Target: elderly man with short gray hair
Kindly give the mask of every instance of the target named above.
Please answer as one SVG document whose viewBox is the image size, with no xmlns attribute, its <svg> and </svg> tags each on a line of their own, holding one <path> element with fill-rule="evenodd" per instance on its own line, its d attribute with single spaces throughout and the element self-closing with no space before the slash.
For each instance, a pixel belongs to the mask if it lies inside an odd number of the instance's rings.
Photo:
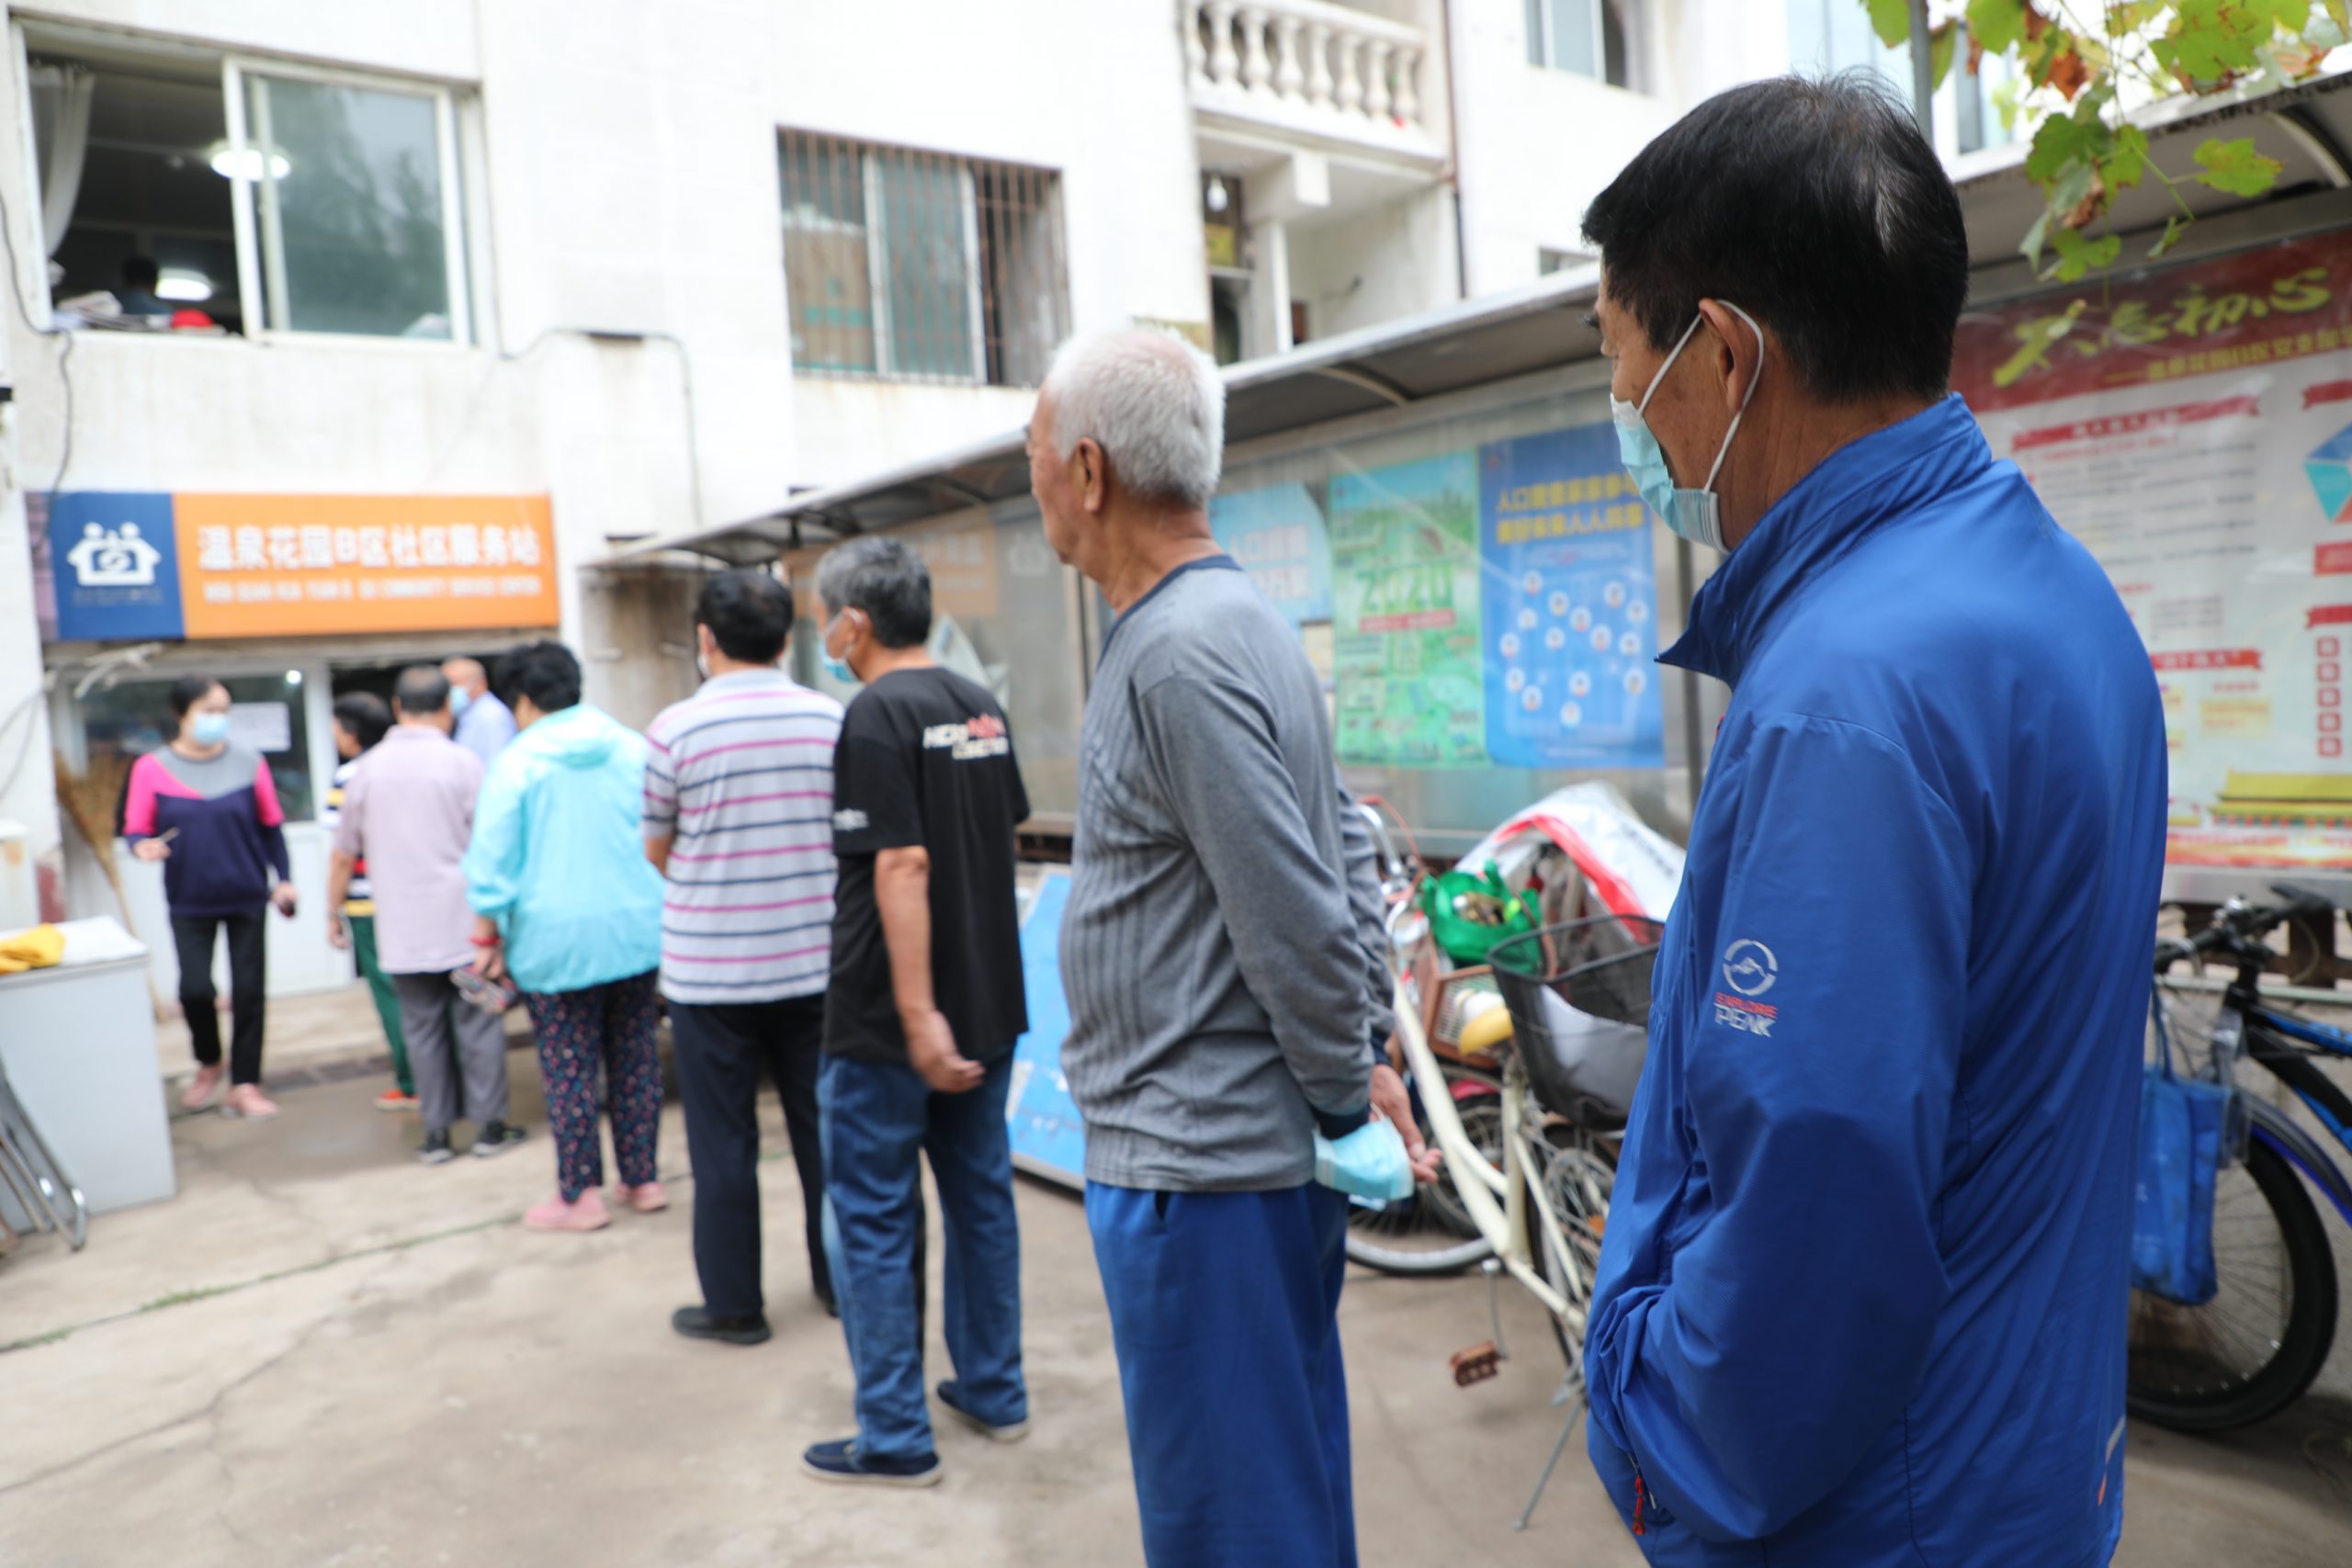
<svg viewBox="0 0 2352 1568">
<path fill-rule="evenodd" d="M 1398 1123 L 1424 1180 L 1436 1164 L 1415 1133 L 1404 1086 L 1378 1050 L 1387 1032 L 1375 900 L 1351 898 L 1351 863 L 1368 865 L 1368 844 L 1351 839 L 1321 690 L 1295 632 L 1216 545 L 1205 512 L 1221 468 L 1224 388 L 1205 356 L 1166 335 L 1128 331 L 1065 344 L 1046 381 L 1028 438 L 1033 485 L 1054 550 L 1100 586 L 1116 613 L 1085 708 L 1072 890 L 1062 925 L 1062 972 L 1072 1020 L 1062 1065 L 1087 1128 L 1087 1208 L 1120 1365 L 1146 1554 L 1152 1568 L 1351 1568 L 1356 1563 L 1344 1371 L 1335 1319 L 1344 1269 L 1345 1198 L 1313 1184 L 1315 1133 L 1339 1138 L 1379 1113 Z"/>
<path fill-rule="evenodd" d="M 925 649 L 933 621 L 932 581 L 921 558 L 896 538 L 865 536 L 834 547 L 818 566 L 821 652 L 863 685 L 843 716 L 832 761 L 832 847 L 839 868 L 819 1093 L 824 1167 L 823 1231 L 856 1387 L 857 1436 L 812 1445 L 803 1468 L 823 1482 L 913 1486 L 934 1484 L 942 1472 L 922 1391 L 920 1158 L 929 1157 L 943 1214 L 947 1260 L 943 1325 L 956 1376 L 936 1386 L 943 1407 L 994 1441 L 1015 1441 L 1028 1431 L 1027 1389 L 1022 1363 L 1019 1244 L 1006 1111 L 1015 1043 L 1027 1028 L 1015 886 L 1015 832 L 1029 810 L 1005 714 L 989 691 L 934 662 Z"/>
</svg>

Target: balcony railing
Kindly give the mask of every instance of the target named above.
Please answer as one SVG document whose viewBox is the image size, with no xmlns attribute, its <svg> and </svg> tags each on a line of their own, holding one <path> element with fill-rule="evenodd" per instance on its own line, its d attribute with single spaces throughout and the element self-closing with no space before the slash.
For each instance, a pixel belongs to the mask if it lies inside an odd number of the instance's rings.
<svg viewBox="0 0 2352 1568">
<path fill-rule="evenodd" d="M 1202 108 L 1359 139 L 1426 144 L 1430 129 L 1424 121 L 1419 73 L 1429 51 L 1420 29 L 1323 0 L 1179 0 L 1194 103 Z"/>
</svg>

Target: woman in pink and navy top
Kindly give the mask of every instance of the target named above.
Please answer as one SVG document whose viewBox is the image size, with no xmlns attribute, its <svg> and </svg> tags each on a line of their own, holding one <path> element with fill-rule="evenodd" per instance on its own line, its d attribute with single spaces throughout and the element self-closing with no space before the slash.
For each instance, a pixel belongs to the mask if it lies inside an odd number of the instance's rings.
<svg viewBox="0 0 2352 1568">
<path fill-rule="evenodd" d="M 232 981 L 232 1030 L 223 1114 L 264 1119 L 278 1110 L 260 1090 L 266 988 L 265 908 L 273 905 L 289 919 L 298 906 L 282 828 L 284 816 L 266 761 L 229 740 L 230 693 L 210 677 L 189 676 L 175 682 L 168 698 L 177 729 L 170 745 L 138 759 L 128 780 L 124 830 L 138 859 L 164 863 L 165 888 L 178 961 L 179 993 L 198 1068 L 182 1103 L 201 1110 L 219 1095 L 224 1069 L 212 965 L 217 933 L 226 932 Z"/>
</svg>

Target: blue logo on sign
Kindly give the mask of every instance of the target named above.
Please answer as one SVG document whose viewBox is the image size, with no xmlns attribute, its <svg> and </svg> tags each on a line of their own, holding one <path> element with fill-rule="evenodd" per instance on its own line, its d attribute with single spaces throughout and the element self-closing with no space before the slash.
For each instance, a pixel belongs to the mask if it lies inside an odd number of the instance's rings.
<svg viewBox="0 0 2352 1568">
<path fill-rule="evenodd" d="M 175 534 L 173 496 L 161 492 L 69 492 L 51 498 L 48 530 L 57 611 L 57 637 L 62 640 L 179 639 L 184 633 Z"/>
</svg>

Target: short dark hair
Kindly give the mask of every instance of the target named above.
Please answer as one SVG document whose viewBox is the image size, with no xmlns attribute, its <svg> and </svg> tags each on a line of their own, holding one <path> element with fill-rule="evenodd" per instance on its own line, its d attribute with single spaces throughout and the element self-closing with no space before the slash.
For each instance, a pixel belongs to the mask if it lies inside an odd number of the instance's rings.
<svg viewBox="0 0 2352 1568">
<path fill-rule="evenodd" d="M 170 687 L 167 700 L 174 721 L 184 719 L 188 710 L 222 683 L 212 676 L 191 674 L 177 678 Z"/>
<path fill-rule="evenodd" d="M 388 704 L 371 693 L 356 690 L 336 698 L 333 706 L 334 718 L 356 739 L 364 751 L 378 744 L 392 726 L 393 716 Z"/>
<path fill-rule="evenodd" d="M 707 581 L 698 593 L 695 613 L 695 623 L 709 629 L 720 651 L 731 660 L 751 664 L 773 664 L 780 658 L 793 624 L 794 610 L 791 593 L 785 584 L 768 573 L 749 568 L 718 572 Z"/>
<path fill-rule="evenodd" d="M 819 562 L 817 592 L 830 613 L 855 607 L 868 617 L 876 639 L 884 648 L 896 649 L 922 645 L 929 636 L 933 620 L 931 579 L 923 561 L 898 539 L 884 536 L 863 536 L 832 547 Z"/>
<path fill-rule="evenodd" d="M 126 257 L 121 264 L 121 278 L 125 287 L 142 289 L 153 292 L 160 284 L 160 269 L 155 260 L 145 255 L 134 254 Z"/>
<path fill-rule="evenodd" d="M 567 647 L 554 640 L 541 640 L 514 650 L 499 660 L 495 685 L 503 700 L 512 706 L 518 697 L 526 695 L 542 713 L 550 713 L 575 705 L 582 700 L 582 671 L 578 660 Z"/>
<path fill-rule="evenodd" d="M 1844 402 L 1897 394 L 1938 399 L 1948 389 L 1954 333 L 1968 290 L 1968 243 L 1959 198 L 1935 152 L 1912 118 L 1869 73 L 1857 72 L 1820 80 L 1782 77 L 1744 85 L 1708 99 L 1648 144 L 1588 209 L 1583 231 L 1600 250 L 1606 293 L 1662 352 L 1683 334 L 1705 298 L 1740 305 L 1779 339 L 1805 390 L 1825 401 Z"/>
<path fill-rule="evenodd" d="M 450 682 L 438 668 L 428 665 L 415 665 L 401 671 L 395 686 L 394 700 L 401 715 L 421 716 L 440 712 L 448 705 L 452 688 Z"/>
</svg>

